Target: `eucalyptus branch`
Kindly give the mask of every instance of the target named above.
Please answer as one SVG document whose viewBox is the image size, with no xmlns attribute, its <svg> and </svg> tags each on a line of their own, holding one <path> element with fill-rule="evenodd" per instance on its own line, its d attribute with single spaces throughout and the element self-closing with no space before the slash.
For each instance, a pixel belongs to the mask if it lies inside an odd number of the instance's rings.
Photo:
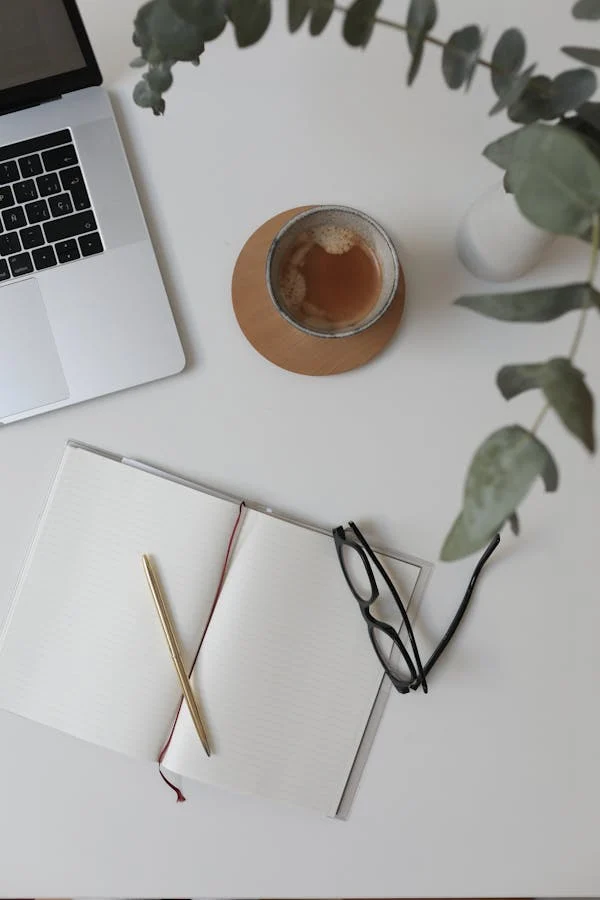
<svg viewBox="0 0 600 900">
<path fill-rule="evenodd" d="M 376 15 L 373 19 L 374 23 L 395 29 L 415 37 L 419 36 L 420 32 L 415 29 L 411 29 L 405 24 Z M 434 45 L 443 49 L 447 49 L 454 54 L 464 58 L 468 58 L 468 53 L 462 49 L 454 47 L 446 42 L 427 33 L 424 37 L 424 41 Z M 504 70 L 500 70 L 487 60 L 477 57 L 476 64 L 497 72 L 505 75 Z M 346 14 L 348 9 L 335 3 L 334 10 L 341 13 Z"/>
<path fill-rule="evenodd" d="M 366 47 L 376 24 L 408 35 L 411 58 L 406 81 L 411 86 L 419 71 L 425 45 L 430 44 L 442 49 L 441 68 L 448 89 L 468 88 L 476 67 L 488 69 L 497 99 L 489 114 L 505 110 L 509 120 L 524 126 L 488 145 L 483 155 L 508 173 L 508 183 L 525 218 L 546 231 L 557 234 L 587 235 L 590 225 L 589 208 L 597 210 L 592 222 L 588 281 L 506 293 L 473 295 L 457 299 L 457 304 L 505 322 L 546 322 L 577 309 L 578 318 L 568 354 L 545 361 L 502 366 L 496 377 L 498 387 L 506 400 L 534 388 L 543 394 L 543 404 L 530 429 L 515 424 L 494 431 L 476 450 L 466 477 L 461 510 L 444 543 L 441 556 L 446 560 L 458 559 L 481 548 L 506 521 L 518 533 L 517 510 L 537 477 L 541 477 L 548 492 L 557 490 L 560 473 L 550 451 L 536 435 L 551 407 L 567 430 L 591 453 L 595 452 L 594 399 L 581 372 L 574 365 L 592 305 L 600 308 L 600 293 L 593 285 L 600 258 L 600 103 L 592 100 L 598 81 L 590 66 L 600 68 L 600 50 L 589 47 L 563 47 L 563 52 L 587 66 L 561 72 L 553 78 L 541 74 L 531 77 L 535 66 L 525 66 L 527 41 L 519 28 L 509 27 L 500 34 L 489 59 L 482 58 L 484 33 L 477 23 L 457 29 L 444 41 L 433 34 L 437 17 L 437 0 L 411 0 L 405 23 L 377 15 L 379 0 L 288 0 L 288 26 L 293 34 L 308 20 L 310 35 L 322 34 L 334 11 L 343 16 L 342 37 L 350 47 Z M 160 116 L 165 110 L 164 94 L 172 87 L 172 66 L 177 62 L 198 63 L 207 43 L 217 39 L 231 22 L 239 48 L 257 44 L 270 26 L 273 0 L 147 0 L 136 14 L 133 41 L 140 53 L 132 66 L 146 70 L 134 88 L 134 102 Z M 600 0 L 584 0 L 592 18 L 600 14 Z"/>
<path fill-rule="evenodd" d="M 404 24 L 377 15 L 371 20 L 376 24 L 380 24 L 411 35 L 417 37 L 419 33 L 416 29 L 410 29 Z M 436 45 L 443 48 L 447 45 L 441 40 L 426 34 L 425 41 Z M 335 4 L 334 10 L 347 15 L 348 8 Z M 487 62 L 483 64 L 489 65 Z"/>
</svg>

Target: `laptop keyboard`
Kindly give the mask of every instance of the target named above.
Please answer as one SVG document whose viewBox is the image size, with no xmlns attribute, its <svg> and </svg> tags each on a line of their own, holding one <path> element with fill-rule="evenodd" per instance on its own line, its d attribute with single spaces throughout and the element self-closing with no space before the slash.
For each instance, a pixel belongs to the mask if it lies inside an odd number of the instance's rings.
<svg viewBox="0 0 600 900">
<path fill-rule="evenodd" d="M 0 147 L 0 282 L 26 275 L 103 252 L 104 248 L 70 130 L 65 129 L 31 139 Z"/>
</svg>

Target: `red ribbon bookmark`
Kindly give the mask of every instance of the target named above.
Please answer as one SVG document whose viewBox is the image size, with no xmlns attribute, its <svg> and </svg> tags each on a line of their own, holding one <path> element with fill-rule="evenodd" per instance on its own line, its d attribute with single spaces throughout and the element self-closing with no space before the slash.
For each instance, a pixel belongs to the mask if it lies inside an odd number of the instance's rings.
<svg viewBox="0 0 600 900">
<path fill-rule="evenodd" d="M 230 557 L 234 542 L 241 520 L 243 511 L 246 503 L 242 501 L 239 506 L 238 514 L 229 539 L 221 574 L 209 616 L 197 650 L 191 665 L 189 675 L 190 677 L 197 660 L 202 644 L 205 635 L 211 620 L 219 598 L 225 579 Z M 181 696 L 177 710 L 168 738 L 159 755 L 158 760 L 159 773 L 164 782 L 175 792 L 178 803 L 186 800 L 180 789 L 168 779 L 161 769 L 162 763 L 173 737 L 174 731 L 185 699 Z"/>
</svg>

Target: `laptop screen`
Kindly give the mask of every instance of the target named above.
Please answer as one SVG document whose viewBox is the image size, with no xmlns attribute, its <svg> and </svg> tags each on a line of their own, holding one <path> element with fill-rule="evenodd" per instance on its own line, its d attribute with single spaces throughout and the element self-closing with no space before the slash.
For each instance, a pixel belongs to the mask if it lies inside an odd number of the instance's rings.
<svg viewBox="0 0 600 900">
<path fill-rule="evenodd" d="M 52 99 L 66 91 L 100 83 L 99 72 L 74 0 L 0 0 L 0 112 L 6 101 L 37 102 L 46 99 Z"/>
<path fill-rule="evenodd" d="M 0 90 L 37 81 L 85 67 L 85 61 L 62 0 L 4 0 L 0 5 Z"/>
</svg>

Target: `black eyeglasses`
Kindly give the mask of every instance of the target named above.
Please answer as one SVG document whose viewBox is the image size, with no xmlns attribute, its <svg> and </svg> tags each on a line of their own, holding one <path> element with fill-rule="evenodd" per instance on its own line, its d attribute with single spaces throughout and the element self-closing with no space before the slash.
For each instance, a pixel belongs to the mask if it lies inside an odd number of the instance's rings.
<svg viewBox="0 0 600 900">
<path fill-rule="evenodd" d="M 426 694 L 428 690 L 426 678 L 452 638 L 466 610 L 481 570 L 500 542 L 499 533 L 494 536 L 476 566 L 457 612 L 443 637 L 426 664 L 422 664 L 415 637 L 405 607 L 389 576 L 355 523 L 349 522 L 348 530 L 341 526 L 332 530 L 337 554 L 347 585 L 356 599 L 367 626 L 370 639 L 384 670 L 397 690 L 404 694 L 421 687 Z M 412 652 L 412 657 L 394 628 L 374 615 L 371 609 L 372 605 L 380 596 L 372 563 L 389 590 L 399 610 Z M 390 664 L 391 649 L 389 641 L 397 648 L 408 670 L 408 675 L 399 671 Z M 360 580 L 350 569 L 353 554 L 362 564 L 366 581 Z"/>
</svg>

